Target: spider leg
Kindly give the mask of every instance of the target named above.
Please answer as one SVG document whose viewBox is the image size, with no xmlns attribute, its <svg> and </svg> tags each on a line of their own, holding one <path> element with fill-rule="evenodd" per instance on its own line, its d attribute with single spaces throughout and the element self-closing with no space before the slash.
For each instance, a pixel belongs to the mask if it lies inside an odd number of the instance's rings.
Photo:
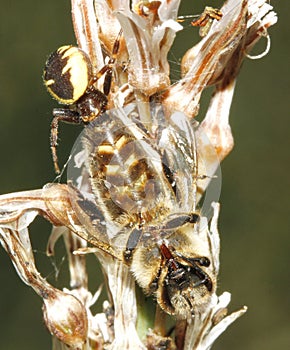
<svg viewBox="0 0 290 350">
<path fill-rule="evenodd" d="M 110 92 L 111 88 L 113 72 L 114 63 L 115 63 L 117 56 L 119 52 L 120 45 L 120 41 L 122 34 L 122 29 L 121 29 L 118 34 L 114 43 L 112 51 L 111 56 L 107 64 L 102 67 L 95 76 L 92 81 L 91 84 L 95 83 L 105 74 L 103 87 L 103 91 L 106 96 L 108 96 Z"/>
<path fill-rule="evenodd" d="M 82 119 L 77 112 L 64 108 L 58 108 L 53 110 L 53 117 L 51 125 L 50 140 L 50 144 L 52 155 L 55 172 L 58 174 L 60 173 L 59 165 L 58 164 L 58 158 L 56 149 L 58 144 L 58 126 L 60 121 L 63 122 L 74 124 L 82 124 Z"/>
<path fill-rule="evenodd" d="M 108 70 L 107 70 L 104 82 L 103 90 L 105 95 L 107 95 L 110 93 L 112 81 L 113 71 L 113 66 L 115 62 L 119 51 L 120 45 L 120 41 L 122 33 L 122 29 L 121 29 L 114 43 L 110 60 L 109 61 L 107 67 L 108 65 Z"/>
</svg>

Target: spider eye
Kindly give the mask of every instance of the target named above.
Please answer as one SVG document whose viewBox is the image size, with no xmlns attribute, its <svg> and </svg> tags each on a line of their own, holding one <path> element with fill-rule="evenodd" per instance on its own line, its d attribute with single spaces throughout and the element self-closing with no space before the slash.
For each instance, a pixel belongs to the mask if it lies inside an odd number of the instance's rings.
<svg viewBox="0 0 290 350">
<path fill-rule="evenodd" d="M 68 105 L 76 102 L 86 91 L 92 77 L 92 66 L 88 55 L 82 50 L 73 46 L 68 45 L 61 47 L 50 55 L 45 65 L 43 77 L 44 83 L 48 91 L 59 103 Z"/>
</svg>

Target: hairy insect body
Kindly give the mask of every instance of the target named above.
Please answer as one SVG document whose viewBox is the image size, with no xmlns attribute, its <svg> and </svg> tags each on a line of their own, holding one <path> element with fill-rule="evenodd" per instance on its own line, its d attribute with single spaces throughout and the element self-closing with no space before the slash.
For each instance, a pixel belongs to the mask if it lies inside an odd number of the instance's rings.
<svg viewBox="0 0 290 350">
<path fill-rule="evenodd" d="M 171 202 L 174 194 L 171 186 L 164 175 L 160 161 L 160 156 L 156 150 L 154 150 L 147 135 L 133 123 L 127 126 L 121 121 L 116 118 L 111 118 L 107 113 L 98 118 L 98 122 L 86 128 L 84 141 L 87 154 L 85 158 L 89 169 L 93 192 L 102 203 L 106 209 L 104 214 L 107 218 L 123 224 L 123 225 L 130 224 L 133 217 L 135 221 L 134 224 L 141 224 L 154 221 L 155 216 L 159 218 L 161 212 L 167 211 L 163 204 L 165 200 Z M 162 206 L 159 205 L 162 200 Z"/>
<path fill-rule="evenodd" d="M 155 122 L 150 125 L 141 120 L 135 105 L 129 105 L 123 110 L 110 110 L 100 116 L 98 120 L 87 126 L 83 133 L 82 142 L 84 150 L 84 168 L 90 179 L 93 202 L 83 201 L 84 216 L 92 215 L 87 212 L 98 212 L 100 216 L 95 218 L 100 224 L 93 227 L 88 236 L 81 236 L 122 261 L 129 266 L 138 283 L 147 294 L 153 294 L 163 310 L 180 318 L 188 318 L 208 304 L 211 295 L 215 290 L 215 278 L 209 258 L 209 253 L 199 235 L 199 215 L 196 209 L 196 190 L 198 178 L 196 159 L 196 145 L 194 137 L 194 124 L 183 115 L 177 113 L 167 121 L 161 107 L 152 110 Z M 111 246 L 108 251 L 106 244 Z"/>
<path fill-rule="evenodd" d="M 184 318 L 191 317 L 196 311 L 201 312 L 208 305 L 211 295 L 215 290 L 215 280 L 211 273 L 209 266 L 202 266 L 208 264 L 207 258 L 203 263 L 199 258 L 209 253 L 203 250 L 204 243 L 198 239 L 196 230 L 193 224 L 188 224 L 183 227 L 178 229 L 167 237 L 166 243 L 155 242 L 141 248 L 136 249 L 132 257 L 131 270 L 140 286 L 144 289 L 147 294 L 155 294 L 158 303 L 164 311 L 179 318 Z M 165 258 L 164 249 L 170 251 L 170 257 Z"/>
</svg>

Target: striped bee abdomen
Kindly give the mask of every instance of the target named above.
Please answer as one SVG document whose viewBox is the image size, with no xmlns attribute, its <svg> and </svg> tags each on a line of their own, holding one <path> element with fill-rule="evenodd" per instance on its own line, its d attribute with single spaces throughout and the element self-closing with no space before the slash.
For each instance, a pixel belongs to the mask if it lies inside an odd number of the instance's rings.
<svg viewBox="0 0 290 350">
<path fill-rule="evenodd" d="M 114 219 L 128 214 L 138 217 L 140 221 L 152 220 L 152 216 L 158 215 L 159 208 L 161 201 L 164 212 L 164 199 L 170 201 L 174 196 L 174 192 L 166 176 L 162 162 L 162 156 L 154 147 L 154 140 L 150 139 L 136 124 L 131 122 L 131 125 L 124 125 L 122 120 L 110 118 L 108 114 L 104 114 L 93 124 L 86 129 L 85 147 L 88 154 L 86 157 L 88 167 L 93 186 L 92 190 L 97 197 L 104 205 L 107 215 Z"/>
</svg>

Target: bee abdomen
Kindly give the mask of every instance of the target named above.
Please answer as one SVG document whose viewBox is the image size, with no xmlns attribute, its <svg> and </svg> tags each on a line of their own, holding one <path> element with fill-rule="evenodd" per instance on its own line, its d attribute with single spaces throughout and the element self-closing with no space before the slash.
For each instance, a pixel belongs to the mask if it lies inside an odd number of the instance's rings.
<svg viewBox="0 0 290 350">
<path fill-rule="evenodd" d="M 161 185 L 160 176 L 152 164 L 152 160 L 144 150 L 144 140 L 137 140 L 134 136 L 124 130 L 112 131 L 106 129 L 106 135 L 100 143 L 95 145 L 92 152 L 90 165 L 91 175 L 95 187 L 94 190 L 106 201 L 106 205 L 110 207 L 111 212 L 113 207 L 120 207 L 113 211 L 122 212 L 137 213 L 146 212 L 156 201 L 161 191 Z M 147 150 L 151 147 L 147 145 Z"/>
</svg>

